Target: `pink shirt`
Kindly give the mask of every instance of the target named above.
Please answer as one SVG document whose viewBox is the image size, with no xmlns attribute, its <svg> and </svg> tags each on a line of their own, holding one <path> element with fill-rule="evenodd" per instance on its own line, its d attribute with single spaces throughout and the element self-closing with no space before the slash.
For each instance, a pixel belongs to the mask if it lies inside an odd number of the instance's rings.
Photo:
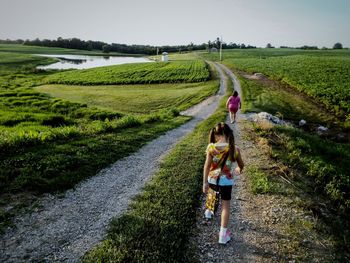
<svg viewBox="0 0 350 263">
<path fill-rule="evenodd" d="M 238 109 L 239 107 L 240 102 L 240 98 L 239 96 L 235 97 L 234 96 L 230 96 L 228 100 L 229 102 L 228 106 L 229 106 L 230 109 Z"/>
</svg>

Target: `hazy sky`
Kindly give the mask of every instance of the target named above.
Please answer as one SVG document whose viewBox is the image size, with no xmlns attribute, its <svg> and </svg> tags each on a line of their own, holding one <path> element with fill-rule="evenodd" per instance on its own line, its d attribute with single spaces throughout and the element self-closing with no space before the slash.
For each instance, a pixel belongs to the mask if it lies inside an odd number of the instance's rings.
<svg viewBox="0 0 350 263">
<path fill-rule="evenodd" d="M 27 39 L 42 38 L 55 39 L 59 37 L 68 38 L 77 37 L 84 40 L 98 40 L 111 43 L 166 45 L 188 44 L 192 42 L 196 44 L 204 43 L 222 36 L 224 42 L 242 43 L 265 47 L 268 42 L 277 47 L 281 45 L 291 46 L 312 45 L 331 47 L 337 42 L 341 42 L 344 47 L 350 47 L 350 0 L 206 0 L 94 0 L 0 0 L 0 39 Z"/>
</svg>

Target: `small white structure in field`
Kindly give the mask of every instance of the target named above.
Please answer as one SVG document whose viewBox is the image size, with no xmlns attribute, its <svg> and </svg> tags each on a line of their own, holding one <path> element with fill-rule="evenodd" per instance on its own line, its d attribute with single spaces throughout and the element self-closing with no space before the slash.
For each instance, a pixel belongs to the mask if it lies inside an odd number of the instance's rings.
<svg viewBox="0 0 350 263">
<path fill-rule="evenodd" d="M 167 62 L 169 60 L 168 57 L 168 53 L 167 52 L 163 52 L 162 55 L 162 60 L 163 62 Z"/>
</svg>

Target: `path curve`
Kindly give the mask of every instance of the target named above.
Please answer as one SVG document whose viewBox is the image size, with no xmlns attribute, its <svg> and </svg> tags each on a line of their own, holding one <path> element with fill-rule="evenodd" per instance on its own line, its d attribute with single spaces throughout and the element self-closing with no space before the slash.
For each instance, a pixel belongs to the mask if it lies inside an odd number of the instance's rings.
<svg viewBox="0 0 350 263">
<path fill-rule="evenodd" d="M 214 64 L 220 76 L 220 88 L 218 94 L 181 113 L 193 116 L 192 120 L 150 142 L 135 153 L 116 162 L 93 177 L 81 183 L 73 190 L 68 190 L 63 198 L 51 195 L 44 196 L 40 201 L 43 207 L 36 211 L 14 219 L 15 227 L 8 230 L 0 237 L 0 262 L 76 262 L 90 249 L 105 237 L 108 224 L 113 217 L 117 217 L 124 213 L 133 197 L 137 194 L 156 171 L 161 160 L 175 145 L 184 136 L 193 130 L 197 123 L 209 117 L 216 109 L 220 100 L 225 93 L 226 87 L 222 70 Z"/>
</svg>

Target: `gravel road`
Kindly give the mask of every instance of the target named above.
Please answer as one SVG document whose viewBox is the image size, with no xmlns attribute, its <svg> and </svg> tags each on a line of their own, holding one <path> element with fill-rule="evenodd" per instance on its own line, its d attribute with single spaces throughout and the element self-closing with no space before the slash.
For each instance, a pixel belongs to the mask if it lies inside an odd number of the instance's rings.
<svg viewBox="0 0 350 263">
<path fill-rule="evenodd" d="M 130 156 L 116 162 L 93 177 L 81 183 L 73 190 L 68 190 L 64 196 L 46 195 L 40 199 L 40 208 L 30 213 L 17 217 L 14 221 L 15 227 L 7 230 L 0 238 L 0 262 L 78 262 L 80 258 L 87 251 L 104 238 L 109 223 L 112 218 L 120 216 L 127 208 L 132 197 L 139 193 L 144 185 L 156 171 L 162 158 L 168 153 L 181 138 L 193 130 L 197 123 L 208 117 L 216 110 L 219 101 L 224 94 L 226 89 L 222 69 L 215 64 L 221 78 L 220 89 L 218 93 L 199 104 L 182 113 L 187 115 L 194 116 L 192 120 L 152 141 Z"/>
<path fill-rule="evenodd" d="M 242 196 L 245 191 L 244 188 L 245 181 L 244 174 L 243 174 L 235 178 L 235 185 L 232 192 L 232 199 L 230 205 L 230 212 L 229 227 L 232 233 L 231 240 L 228 244 L 224 246 L 218 244 L 218 235 L 220 228 L 220 212 L 221 208 L 219 208 L 219 212 L 212 221 L 207 222 L 207 221 L 203 219 L 203 215 L 205 200 L 205 196 L 202 196 L 202 207 L 198 209 L 197 222 L 197 228 L 198 232 L 196 237 L 192 241 L 199 249 L 198 257 L 201 262 L 209 263 L 218 262 L 257 262 L 252 248 L 247 241 L 247 235 L 251 236 L 246 225 L 246 219 L 243 212 L 246 200 Z M 235 124 L 230 124 L 229 116 L 227 115 L 226 123 L 230 126 L 234 133 L 235 139 L 235 143 L 241 150 L 244 162 L 246 162 L 244 153 L 246 148 L 251 147 L 251 142 L 246 141 L 241 138 L 240 123 L 246 119 L 246 115 L 238 111 L 237 116 L 237 120 Z M 229 68 L 228 68 L 220 63 L 220 68 L 224 71 L 232 82 L 235 90 L 242 96 L 242 93 L 240 84 L 236 77 Z"/>
</svg>

